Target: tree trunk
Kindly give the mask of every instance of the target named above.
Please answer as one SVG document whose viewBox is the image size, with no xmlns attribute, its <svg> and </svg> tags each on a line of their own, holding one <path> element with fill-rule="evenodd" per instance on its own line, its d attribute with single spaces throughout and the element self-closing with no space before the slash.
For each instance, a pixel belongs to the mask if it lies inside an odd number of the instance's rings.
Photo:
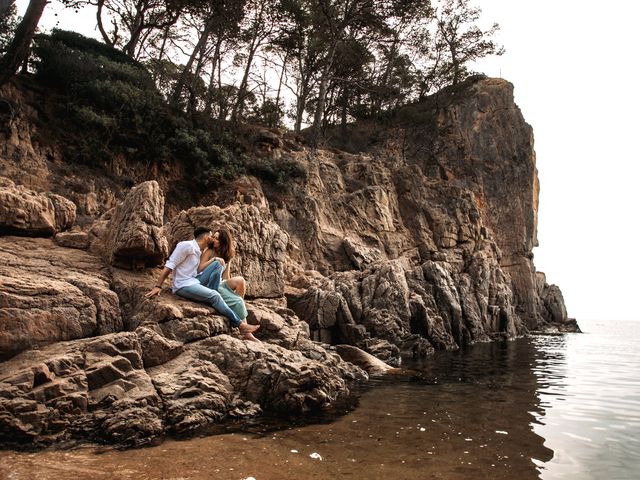
<svg viewBox="0 0 640 480">
<path fill-rule="evenodd" d="M 235 122 L 239 113 L 241 114 L 247 94 L 248 79 L 253 60 L 254 57 L 266 37 L 261 29 L 263 26 L 263 19 L 267 2 L 263 1 L 260 5 L 260 9 L 254 21 L 253 34 L 250 44 L 248 58 L 245 70 L 238 92 L 236 103 L 234 105 L 231 116 L 231 121 Z"/>
<path fill-rule="evenodd" d="M 383 91 L 387 89 L 390 77 L 395 59 L 397 55 L 398 42 L 399 40 L 396 31 L 392 45 L 389 50 L 389 56 L 388 54 L 387 64 L 380 83 Z M 373 114 L 378 115 L 382 110 L 383 99 L 379 93 L 376 100 L 373 103 Z"/>
<path fill-rule="evenodd" d="M 204 111 L 205 115 L 210 116 L 212 112 L 214 92 L 215 86 L 216 68 L 219 61 L 220 53 L 222 42 L 222 36 L 219 35 L 216 44 L 215 50 L 211 60 L 212 65 L 211 68 L 211 73 L 208 85 Z"/>
<path fill-rule="evenodd" d="M 191 79 L 189 103 L 190 113 L 195 113 L 197 105 L 196 91 L 198 80 L 202 71 L 204 64 L 207 47 L 208 42 L 204 42 L 201 47 L 197 62 L 196 63 L 196 67 Z"/>
<path fill-rule="evenodd" d="M 330 77 L 330 67 L 325 67 L 322 74 L 318 96 L 318 100 L 314 114 L 314 118 L 311 130 L 311 145 L 316 148 L 320 136 L 322 121 L 323 120 L 327 93 Z"/>
<path fill-rule="evenodd" d="M 281 72 L 279 80 L 278 86 L 275 103 L 276 109 L 276 114 L 274 120 L 274 125 L 271 125 L 274 127 L 278 125 L 280 118 L 280 114 L 279 105 L 282 86 L 285 73 L 286 69 L 286 65 L 288 58 L 288 52 L 284 58 Z"/>
<path fill-rule="evenodd" d="M 129 57 L 134 58 L 136 49 L 138 43 L 143 30 L 144 30 L 144 20 L 145 10 L 137 10 L 136 14 L 133 20 L 132 25 L 133 28 L 130 31 L 131 35 L 129 41 L 124 45 L 123 50 Z"/>
<path fill-rule="evenodd" d="M 211 26 L 207 23 L 187 63 L 182 71 L 180 76 L 175 86 L 170 102 L 173 106 L 177 106 L 178 103 L 183 90 L 186 83 L 187 77 L 197 56 L 206 42 L 211 32 Z"/>
<path fill-rule="evenodd" d="M 337 44 L 334 42 L 331 47 L 325 68 L 323 70 L 319 90 L 318 101 L 314 115 L 314 119 L 311 130 L 311 145 L 315 148 L 320 137 L 321 127 L 325 109 L 326 97 L 332 70 L 335 53 L 337 49 Z"/>
<path fill-rule="evenodd" d="M 247 95 L 246 91 L 248 83 L 248 78 L 250 73 L 253 60 L 259 44 L 257 46 L 255 37 L 251 45 L 244 73 L 238 92 L 238 96 L 231 115 L 231 121 L 234 122 L 236 121 L 237 117 L 242 111 L 244 107 L 244 102 Z"/>
<path fill-rule="evenodd" d="M 97 4 L 97 10 L 96 15 L 97 25 L 100 32 L 106 44 L 113 47 L 117 39 L 111 39 L 108 34 L 104 28 L 102 21 L 102 11 L 104 4 L 104 0 L 99 0 Z"/>
<path fill-rule="evenodd" d="M 348 91 L 346 85 L 343 89 L 341 99 L 341 126 L 340 130 L 341 134 L 343 140 L 346 141 L 347 137 L 347 130 L 348 108 Z"/>
<path fill-rule="evenodd" d="M 163 38 L 156 62 L 157 62 L 157 67 L 154 71 L 152 76 L 154 83 L 157 82 L 158 77 L 157 72 L 161 67 L 162 58 L 163 58 L 171 26 L 165 27 Z"/>
<path fill-rule="evenodd" d="M 23 18 L 16 30 L 15 35 L 4 56 L 0 61 L 0 87 L 15 75 L 15 73 L 27 56 L 31 42 L 40 19 L 48 0 L 31 0 Z"/>
<path fill-rule="evenodd" d="M 309 91 L 309 78 L 303 78 L 299 93 L 296 97 L 296 114 L 295 125 L 294 129 L 295 133 L 300 133 L 301 129 L 302 119 L 304 112 L 306 108 Z"/>
</svg>

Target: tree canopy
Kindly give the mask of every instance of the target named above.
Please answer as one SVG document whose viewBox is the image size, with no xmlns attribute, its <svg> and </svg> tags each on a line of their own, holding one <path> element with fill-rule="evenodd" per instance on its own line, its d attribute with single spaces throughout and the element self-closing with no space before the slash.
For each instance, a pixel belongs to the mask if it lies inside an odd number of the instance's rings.
<svg viewBox="0 0 640 480">
<path fill-rule="evenodd" d="M 479 8 L 473 6 L 469 0 L 74 0 L 60 0 L 71 8 L 93 9 L 98 30 L 105 45 L 118 49 L 126 56 L 143 64 L 167 103 L 189 115 L 238 122 L 256 122 L 271 127 L 287 125 L 297 132 L 309 125 L 309 135 L 314 143 L 320 139 L 324 128 L 331 125 L 346 125 L 355 119 L 374 118 L 400 106 L 420 99 L 445 86 L 461 82 L 471 74 L 473 62 L 489 55 L 500 55 L 504 51 L 494 38 L 499 26 L 495 24 L 484 26 Z M 27 13 L 18 27 L 0 19 L 0 48 L 6 49 L 0 64 L 1 73 L 8 78 L 28 53 L 25 49 L 46 0 L 31 0 L 32 14 Z M 7 42 L 5 31 L 15 31 L 13 42 Z"/>
</svg>

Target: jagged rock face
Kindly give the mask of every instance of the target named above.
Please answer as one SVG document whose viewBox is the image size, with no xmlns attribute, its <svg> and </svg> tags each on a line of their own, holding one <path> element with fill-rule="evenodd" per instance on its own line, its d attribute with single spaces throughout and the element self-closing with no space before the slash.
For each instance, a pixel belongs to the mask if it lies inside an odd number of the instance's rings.
<svg viewBox="0 0 640 480">
<path fill-rule="evenodd" d="M 89 236 L 87 232 L 77 231 L 79 232 L 62 232 L 55 235 L 54 239 L 57 244 L 63 247 L 76 249 L 85 250 L 89 248 L 90 242 Z"/>
<path fill-rule="evenodd" d="M 392 364 L 399 364 L 401 356 L 419 358 L 429 355 L 436 349 L 456 349 L 460 346 L 499 336 L 512 337 L 523 332 L 523 327 L 514 310 L 509 280 L 499 267 L 489 246 L 474 253 L 466 270 L 459 272 L 449 262 L 429 260 L 414 267 L 406 260 L 385 261 L 363 272 L 346 272 L 338 273 L 308 289 L 288 289 L 289 304 L 298 315 L 309 323 L 312 331 L 312 338 L 329 343 L 347 343 L 358 347 Z"/>
<path fill-rule="evenodd" d="M 333 349 L 314 341 L 360 347 L 355 356 L 370 365 L 368 354 L 397 365 L 402 357 L 423 357 L 438 349 L 450 349 L 498 337 L 513 337 L 541 324 L 552 324 L 559 330 L 578 329 L 574 320 L 568 319 L 560 291 L 534 272 L 530 250 L 536 244 L 537 184 L 531 132 L 514 103 L 510 83 L 485 79 L 435 97 L 429 103 L 417 106 L 410 125 L 397 124 L 377 135 L 375 145 L 356 155 L 326 150 L 308 151 L 273 132 L 258 137 L 259 156 L 296 162 L 307 170 L 306 179 L 293 181 L 283 192 L 245 176 L 204 198 L 224 200 L 225 208 L 210 206 L 181 211 L 173 204 L 170 223 L 162 225 L 164 196 L 154 181 L 137 186 L 120 206 L 108 211 L 116 196 L 100 201 L 93 190 L 74 199 L 83 214 L 106 212 L 84 231 L 57 235 L 55 240 L 0 236 L 0 358 L 10 358 L 0 364 L 0 441 L 49 442 L 77 438 L 140 446 L 165 433 L 185 433 L 232 418 L 256 415 L 263 411 L 300 412 L 329 405 L 349 393 L 348 383 L 366 378 L 365 371 L 340 359 Z M 167 291 L 151 299 L 143 296 L 155 283 L 160 269 L 122 270 L 160 263 L 176 242 L 192 238 L 194 226 L 229 227 L 236 239 L 238 251 L 231 270 L 248 280 L 248 321 L 260 325 L 261 345 L 240 341 L 227 321 L 208 306 L 178 298 Z M 48 200 L 48 236 L 72 223 L 65 209 L 65 198 L 31 193 L 27 203 Z M 6 160 L 0 157 L 0 172 L 10 171 L 13 178 L 21 177 Z M 12 152 L 25 152 L 24 137 Z M 9 181 L 0 188 L 18 190 Z"/>
<path fill-rule="evenodd" d="M 291 190 L 292 201 L 275 203 L 274 217 L 290 234 L 295 250 L 290 254 L 307 269 L 315 269 L 326 275 L 336 271 L 364 269 L 382 260 L 408 257 L 418 264 L 432 257 L 448 261 L 459 274 L 463 272 L 473 250 L 480 239 L 493 240 L 496 245 L 494 256 L 507 277 L 514 295 L 515 312 L 530 329 L 547 321 L 536 284 L 532 250 L 537 244 L 538 181 L 532 131 L 514 102 L 512 85 L 502 79 L 473 79 L 455 88 L 447 89 L 423 103 L 406 107 L 384 126 L 376 125 L 352 126 L 350 132 L 352 138 L 364 138 L 355 155 L 321 152 L 310 158 L 299 152 L 285 153 L 307 164 L 309 174 L 306 183 Z"/>
<path fill-rule="evenodd" d="M 19 185 L 15 185 L 11 180 L 0 177 L 0 232 L 17 235 L 36 236 L 51 236 L 60 231 L 70 228 L 76 220 L 76 208 L 74 204 L 65 198 L 51 193 L 39 193 Z"/>
<path fill-rule="evenodd" d="M 559 288 L 555 285 L 547 285 L 545 273 L 541 272 L 536 272 L 537 286 L 537 297 L 539 300 L 539 310 L 545 322 L 543 329 L 552 331 L 557 330 L 564 332 L 581 332 L 575 319 L 569 318 L 566 309 L 563 296 Z"/>
<path fill-rule="evenodd" d="M 194 229 L 199 226 L 209 227 L 214 231 L 221 226 L 227 227 L 233 235 L 236 245 L 236 255 L 231 264 L 231 275 L 242 275 L 248 280 L 247 297 L 282 297 L 284 293 L 285 279 L 284 264 L 289 237 L 277 224 L 262 214 L 258 208 L 252 205 L 234 204 L 224 209 L 214 206 L 192 208 L 179 214 L 164 227 L 171 246 L 180 241 L 192 238 Z"/>
<path fill-rule="evenodd" d="M 299 264 L 302 271 L 292 268 L 288 273 L 290 284 L 287 294 L 291 308 L 310 324 L 313 339 L 329 343 L 349 343 L 392 363 L 397 363 L 400 356 L 423 357 L 438 349 L 449 349 L 499 336 L 512 337 L 527 331 L 515 308 L 511 277 L 501 267 L 502 254 L 489 227 L 484 223 L 483 212 L 473 191 L 447 179 L 430 177 L 421 166 L 413 164 L 385 149 L 370 155 L 333 154 L 323 150 L 308 158 L 299 152 L 286 152 L 293 158 L 305 163 L 308 173 L 307 180 L 290 189 L 288 202 L 271 201 L 274 218 L 291 236 L 290 258 Z M 309 270 L 321 271 L 319 277 Z"/>
<path fill-rule="evenodd" d="M 473 83 L 461 92 L 448 91 L 436 96 L 421 113 L 426 120 L 401 129 L 405 145 L 404 155 L 408 162 L 418 164 L 427 175 L 459 185 L 473 192 L 484 225 L 490 228 L 502 253 L 501 266 L 511 277 L 518 313 L 530 328 L 535 328 L 542 319 L 537 307 L 535 271 L 532 260 L 532 250 L 537 244 L 537 220 L 539 185 L 533 146 L 533 130 L 525 121 L 513 98 L 513 86 L 507 81 L 496 79 L 485 79 Z"/>
<path fill-rule="evenodd" d="M 304 164 L 308 174 L 305 183 L 291 188 L 286 201 L 274 201 L 272 208 L 274 219 L 291 237 L 289 256 L 307 269 L 317 270 L 324 274 L 365 267 L 378 260 L 399 256 L 411 247 L 407 232 L 400 219 L 400 209 L 391 171 L 380 162 L 364 155 L 334 154 L 327 151 L 318 151 L 312 156 L 295 151 L 286 153 L 292 158 Z"/>
<path fill-rule="evenodd" d="M 33 138 L 37 133 L 37 128 L 34 121 L 37 117 L 37 113 L 29 103 L 23 99 L 22 93 L 11 84 L 5 84 L 0 89 L 0 95 L 6 101 L 11 113 L 8 120 L 0 132 L 0 159 L 5 159 L 0 164 L 0 175 L 11 178 L 17 183 L 38 191 L 46 191 L 51 189 L 50 174 L 47 163 L 46 158 L 52 154 L 51 147 L 33 142 Z"/>
<path fill-rule="evenodd" d="M 49 239 L 14 237 L 0 237 L 0 347 L 0 358 L 5 358 L 28 348 L 52 342 L 106 334 L 122 330 L 123 326 L 118 297 L 110 288 L 108 273 L 99 259 L 84 252 L 58 247 Z"/>
<path fill-rule="evenodd" d="M 123 268 L 131 268 L 160 265 L 168 255 L 168 243 L 162 232 L 164 208 L 164 196 L 157 182 L 153 181 L 148 181 L 134 187 L 127 195 L 124 201 L 117 206 L 107 226 L 107 235 L 105 243 L 105 253 L 110 264 Z"/>
</svg>

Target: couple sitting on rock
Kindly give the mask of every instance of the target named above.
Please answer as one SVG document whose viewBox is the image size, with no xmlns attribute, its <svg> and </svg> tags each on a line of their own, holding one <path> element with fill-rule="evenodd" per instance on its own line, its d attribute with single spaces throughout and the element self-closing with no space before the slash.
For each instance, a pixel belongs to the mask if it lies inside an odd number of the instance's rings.
<svg viewBox="0 0 640 480">
<path fill-rule="evenodd" d="M 257 341 L 253 334 L 259 327 L 246 323 L 247 311 L 243 298 L 246 284 L 243 277 L 229 277 L 229 262 L 235 255 L 232 237 L 228 230 L 222 228 L 213 233 L 208 227 L 199 227 L 194 230 L 194 240 L 178 242 L 167 262 L 155 287 L 146 293 L 145 297 L 151 297 L 160 293 L 164 281 L 168 275 L 172 273 L 172 292 L 185 298 L 210 304 L 216 311 L 228 318 L 232 326 L 237 327 L 246 339 Z"/>
</svg>

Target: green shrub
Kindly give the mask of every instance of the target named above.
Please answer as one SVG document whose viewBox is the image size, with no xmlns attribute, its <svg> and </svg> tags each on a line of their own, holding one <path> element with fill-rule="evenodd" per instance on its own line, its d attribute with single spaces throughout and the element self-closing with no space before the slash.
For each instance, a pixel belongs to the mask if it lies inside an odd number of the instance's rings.
<svg viewBox="0 0 640 480">
<path fill-rule="evenodd" d="M 121 153 L 133 160 L 148 163 L 172 162 L 177 159 L 185 164 L 202 186 L 206 186 L 211 178 L 231 178 L 244 170 L 228 149 L 218 144 L 212 132 L 198 128 L 180 112 L 172 110 L 156 87 L 146 67 L 123 53 L 95 40 L 86 38 L 76 33 L 55 30 L 49 35 L 37 34 L 34 51 L 36 58 L 36 77 L 39 82 L 58 91 L 64 98 L 57 110 L 57 132 L 69 160 L 83 163 L 100 164 Z"/>
</svg>

